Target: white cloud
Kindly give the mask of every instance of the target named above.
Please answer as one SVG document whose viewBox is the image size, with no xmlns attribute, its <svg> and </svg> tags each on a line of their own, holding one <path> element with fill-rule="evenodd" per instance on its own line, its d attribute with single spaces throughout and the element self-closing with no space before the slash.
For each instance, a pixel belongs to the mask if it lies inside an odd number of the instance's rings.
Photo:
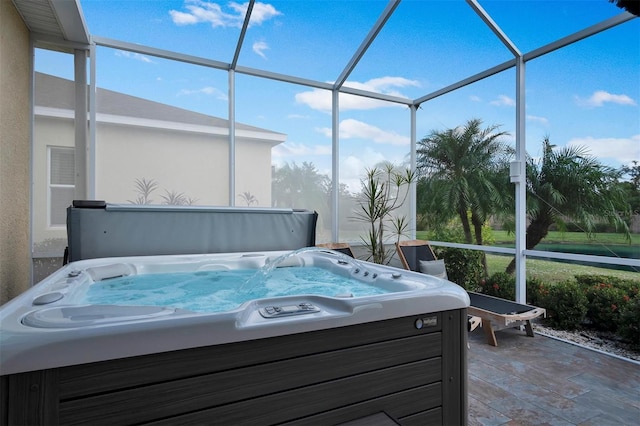
<svg viewBox="0 0 640 426">
<path fill-rule="evenodd" d="M 182 12 L 174 10 L 168 11 L 174 23 L 181 26 L 186 25 L 191 25 L 199 23 L 209 23 L 214 27 L 236 27 L 242 25 L 243 16 L 224 13 L 219 4 L 195 0 L 186 0 L 184 6 L 189 12 Z"/>
<path fill-rule="evenodd" d="M 295 97 L 296 102 L 302 104 L 306 105 L 315 110 L 326 111 L 331 111 L 332 106 L 331 99 L 331 94 L 328 90 L 316 89 L 312 89 L 311 91 L 301 92 L 296 94 Z"/>
<path fill-rule="evenodd" d="M 399 77 L 382 77 L 370 80 L 364 83 L 348 81 L 345 85 L 352 88 L 394 96 L 403 97 L 407 97 L 395 89 L 410 86 L 420 86 L 419 82 Z M 341 93 L 339 101 L 341 110 L 367 110 L 385 107 L 397 107 L 402 105 L 364 97 L 349 94 Z M 297 93 L 295 97 L 296 102 L 306 105 L 315 110 L 330 112 L 332 105 L 332 96 L 330 90 L 316 89 L 311 89 L 313 90 Z"/>
<path fill-rule="evenodd" d="M 315 110 L 326 112 L 330 112 L 332 107 L 332 96 L 330 91 L 321 89 L 313 89 L 309 91 L 297 93 L 295 99 L 297 103 L 306 105 Z M 367 110 L 385 107 L 398 106 L 398 104 L 391 103 L 369 98 L 341 93 L 339 101 L 341 111 L 354 110 Z"/>
<path fill-rule="evenodd" d="M 475 95 L 473 95 L 468 98 L 473 102 L 480 102 L 482 101 L 480 97 Z"/>
<path fill-rule="evenodd" d="M 340 166 L 340 181 L 347 185 L 349 191 L 356 193 L 361 191 L 361 180 L 364 176 L 364 171 L 384 161 L 389 160 L 382 153 L 375 151 L 368 147 L 359 156 L 348 156 L 341 161 Z"/>
<path fill-rule="evenodd" d="M 349 139 L 353 138 L 368 139 L 380 144 L 403 145 L 410 145 L 410 138 L 393 132 L 385 131 L 375 126 L 353 119 L 345 119 L 340 124 L 340 139 Z"/>
<path fill-rule="evenodd" d="M 187 89 L 183 89 L 178 92 L 178 96 L 186 96 L 190 95 L 203 94 L 209 96 L 213 96 L 217 99 L 223 100 L 227 100 L 228 98 L 226 93 L 214 87 L 207 86 L 202 88 L 193 90 Z"/>
<path fill-rule="evenodd" d="M 419 81 L 411 80 L 401 77 L 384 76 L 386 77 L 375 78 L 363 83 L 351 81 L 346 81 L 345 86 L 353 87 L 353 88 L 399 96 L 405 96 L 393 89 L 397 87 L 407 87 L 409 86 L 420 87 Z"/>
<path fill-rule="evenodd" d="M 372 125 L 353 119 L 346 119 L 340 122 L 339 129 L 339 137 L 344 140 L 349 139 L 365 139 L 380 144 L 394 145 L 401 146 L 405 146 L 410 144 L 410 138 L 399 134 L 395 132 L 386 131 Z M 315 130 L 330 138 L 332 134 L 332 128 L 318 128 Z"/>
<path fill-rule="evenodd" d="M 491 105 L 500 106 L 515 106 L 515 100 L 505 95 L 499 95 L 497 99 L 490 102 Z"/>
<path fill-rule="evenodd" d="M 571 139 L 567 144 L 569 146 L 576 145 L 586 147 L 591 155 L 604 159 L 611 159 L 616 160 L 623 164 L 627 164 L 633 161 L 638 161 L 640 158 L 640 133 L 627 138 L 598 138 L 588 137 Z"/>
<path fill-rule="evenodd" d="M 174 23 L 179 26 L 190 25 L 201 23 L 208 23 L 213 27 L 242 27 L 248 4 L 232 2 L 228 4 L 229 12 L 224 11 L 220 4 L 201 0 L 185 0 L 184 7 L 188 12 L 184 12 L 170 9 L 169 13 Z M 268 20 L 282 14 L 271 5 L 258 2 L 254 4 L 251 17 L 250 25 L 255 24 L 259 25 Z"/>
<path fill-rule="evenodd" d="M 365 97 L 341 93 L 339 99 L 339 103 L 341 111 L 354 110 L 367 110 L 388 107 L 402 107 L 402 105 L 396 103 L 392 103 Z"/>
<path fill-rule="evenodd" d="M 622 94 L 618 95 L 609 93 L 602 90 L 594 92 L 588 99 L 583 99 L 575 95 L 576 102 L 579 106 L 588 107 L 600 107 L 607 103 L 612 103 L 622 105 L 631 105 L 633 106 L 637 104 L 632 98 L 626 95 Z"/>
<path fill-rule="evenodd" d="M 375 146 L 371 145 L 357 151 L 357 155 L 351 154 L 347 154 L 341 158 L 340 165 L 340 182 L 346 184 L 350 192 L 359 192 L 361 189 L 361 180 L 364 176 L 365 170 L 386 161 L 397 162 L 401 162 L 401 160 L 389 158 L 389 156 L 375 150 Z M 308 161 L 311 156 L 321 156 L 326 157 L 327 161 L 330 161 L 332 148 L 330 144 L 310 145 L 288 141 L 274 147 L 272 151 L 272 161 L 274 165 L 281 167 L 286 163 Z M 323 164 L 331 164 L 321 160 L 314 162 L 320 172 L 329 176 L 331 175 L 331 167 L 323 168 Z"/>
<path fill-rule="evenodd" d="M 190 14 L 174 10 L 170 10 L 169 13 L 171 17 L 173 22 L 178 25 L 186 25 L 195 24 L 199 22 L 195 15 Z"/>
<path fill-rule="evenodd" d="M 260 25 L 264 22 L 268 20 L 277 16 L 282 15 L 282 13 L 275 9 L 272 5 L 260 2 L 256 2 L 253 7 L 250 22 L 249 24 L 250 26 L 254 24 Z M 240 3 L 230 2 L 230 7 L 240 13 L 243 18 L 245 14 L 249 3 L 238 4 Z"/>
<path fill-rule="evenodd" d="M 126 51 L 117 50 L 115 53 L 116 56 L 132 59 L 143 62 L 148 63 L 154 63 L 149 57 L 141 54 L 132 52 Z"/>
<path fill-rule="evenodd" d="M 545 126 L 549 124 L 549 122 L 547 118 L 533 115 L 527 115 L 526 118 L 527 120 L 545 125 Z"/>
<path fill-rule="evenodd" d="M 253 51 L 264 59 L 267 59 L 265 53 L 264 55 L 264 51 L 269 49 L 269 47 L 266 42 L 260 41 L 261 42 L 256 42 L 252 45 L 252 49 Z"/>
<path fill-rule="evenodd" d="M 315 128 L 314 130 L 319 133 L 329 138 L 332 137 L 332 129 L 330 128 L 325 127 L 323 128 Z"/>
</svg>

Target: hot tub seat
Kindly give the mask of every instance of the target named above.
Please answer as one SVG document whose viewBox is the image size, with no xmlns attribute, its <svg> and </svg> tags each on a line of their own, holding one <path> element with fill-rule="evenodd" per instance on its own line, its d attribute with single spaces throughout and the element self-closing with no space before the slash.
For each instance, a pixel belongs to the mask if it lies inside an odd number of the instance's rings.
<svg viewBox="0 0 640 426">
<path fill-rule="evenodd" d="M 473 292 L 468 292 L 470 299 L 470 305 L 468 309 L 469 317 L 468 316 L 469 331 L 473 331 L 478 325 L 480 318 L 482 327 L 487 337 L 488 345 L 497 346 L 495 331 L 503 329 L 524 326 L 528 337 L 534 337 L 531 320 L 546 314 L 546 309 L 518 303 L 504 299 Z M 443 262 L 437 265 L 433 264 L 438 260 L 428 242 L 423 240 L 409 240 L 396 243 L 397 253 L 404 267 L 409 270 L 438 276 L 447 279 L 446 269 Z"/>
<path fill-rule="evenodd" d="M 497 346 L 497 340 L 494 332 L 500 330 L 507 328 L 512 328 L 524 326 L 527 336 L 534 337 L 534 333 L 531 321 L 546 314 L 546 309 L 529 305 L 521 304 L 512 301 L 474 292 L 468 292 L 470 298 L 471 304 L 468 310 L 469 314 L 482 318 L 482 327 L 486 335 L 488 344 L 493 346 Z"/>
</svg>

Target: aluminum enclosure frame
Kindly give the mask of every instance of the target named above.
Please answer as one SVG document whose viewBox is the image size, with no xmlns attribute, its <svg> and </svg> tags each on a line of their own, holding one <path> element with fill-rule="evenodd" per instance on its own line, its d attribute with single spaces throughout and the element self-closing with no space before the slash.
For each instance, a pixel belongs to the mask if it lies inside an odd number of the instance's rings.
<svg viewBox="0 0 640 426">
<path fill-rule="evenodd" d="M 61 39 L 58 34 L 32 32 L 33 46 L 68 51 L 85 51 L 90 60 L 89 125 L 89 139 L 86 143 L 88 153 L 86 168 L 86 199 L 95 196 L 95 169 L 96 165 L 95 142 L 95 94 L 96 46 L 108 47 L 223 70 L 229 72 L 229 111 L 230 125 L 229 138 L 230 148 L 235 146 L 235 134 L 233 120 L 235 116 L 235 77 L 236 73 L 319 89 L 332 91 L 332 180 L 339 180 L 338 160 L 339 144 L 339 94 L 344 93 L 408 106 L 411 132 L 411 167 L 415 168 L 416 128 L 416 110 L 423 103 L 510 69 L 516 68 L 516 162 L 524 165 L 525 153 L 525 108 L 526 66 L 527 62 L 636 18 L 632 13 L 625 12 L 528 52 L 522 53 L 482 7 L 478 0 L 466 0 L 466 2 L 513 55 L 512 59 L 450 85 L 414 99 L 393 96 L 347 87 L 343 84 L 398 6 L 402 0 L 390 0 L 378 19 L 333 84 L 238 65 L 238 59 L 255 0 L 249 0 L 248 9 L 233 57 L 229 63 L 97 36 L 83 37 L 83 31 L 61 31 L 65 36 Z M 516 203 L 516 250 L 517 300 L 522 303 L 525 291 L 525 262 L 527 255 L 534 254 L 525 245 L 526 220 L 525 209 L 526 192 L 522 180 L 515 179 Z M 332 240 L 340 241 L 338 221 L 338 186 L 334 184 L 332 196 L 333 204 L 331 211 Z M 235 157 L 231 148 L 229 189 L 231 194 L 235 193 Z M 79 26 L 76 22 L 81 22 L 86 36 L 86 26 L 80 12 L 80 18 L 61 20 L 60 25 Z M 415 222 L 416 191 L 414 185 L 411 189 L 410 209 Z M 569 259 L 569 254 L 553 254 L 556 258 Z M 49 0 L 42 0 L 57 9 L 57 4 L 66 2 L 53 3 Z M 487 247 L 469 246 L 474 249 L 487 251 Z M 637 260 L 624 261 L 633 265 L 640 264 Z M 83 80 L 76 72 L 76 80 L 80 85 Z M 79 147 L 83 148 L 85 141 L 76 141 Z M 229 205 L 234 206 L 234 198 L 230 195 Z M 82 111 L 76 111 L 76 117 L 82 118 Z M 79 0 L 74 0 L 76 6 L 79 11 Z M 581 256 L 593 261 L 593 256 Z M 17 5 L 22 0 L 14 0 Z"/>
</svg>

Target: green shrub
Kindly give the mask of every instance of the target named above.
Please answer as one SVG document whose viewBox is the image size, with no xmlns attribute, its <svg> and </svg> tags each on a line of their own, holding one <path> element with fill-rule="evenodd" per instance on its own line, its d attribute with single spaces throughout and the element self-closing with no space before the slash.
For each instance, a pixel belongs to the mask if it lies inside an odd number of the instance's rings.
<svg viewBox="0 0 640 426">
<path fill-rule="evenodd" d="M 584 290 L 588 300 L 588 304 L 587 319 L 593 327 L 599 330 L 615 332 L 618 328 L 622 309 L 632 300 L 638 298 L 640 293 L 640 280 L 634 280 L 624 279 L 612 276 L 602 275 L 576 275 L 575 277 L 580 287 Z"/>
<path fill-rule="evenodd" d="M 540 294 L 540 305 L 547 310 L 547 317 L 545 321 L 549 326 L 561 329 L 572 330 L 579 328 L 584 320 L 587 312 L 587 299 L 585 293 L 575 281 L 564 281 L 548 287 L 547 291 Z"/>
<path fill-rule="evenodd" d="M 618 330 L 618 334 L 625 339 L 636 349 L 640 350 L 640 298 L 633 299 L 622 308 L 620 314 Z"/>
<path fill-rule="evenodd" d="M 537 278 L 528 278 L 527 281 L 527 303 L 528 303 L 534 306 L 540 306 L 542 296 L 548 292 L 549 285 L 541 280 Z"/>
<path fill-rule="evenodd" d="M 465 243 L 466 241 L 463 229 L 458 217 L 444 221 L 441 221 L 436 215 L 430 214 L 423 214 L 417 213 L 418 229 L 424 230 L 424 234 L 416 238 L 438 241 L 444 241 L 458 243 Z M 483 245 L 493 245 L 496 241 L 493 231 L 492 226 L 488 224 L 483 224 L 481 229 Z M 471 216 L 469 211 L 469 220 L 471 220 Z"/>
<path fill-rule="evenodd" d="M 590 286 L 585 292 L 588 300 L 587 309 L 587 319 L 593 327 L 599 330 L 615 332 L 617 330 L 620 319 L 621 309 L 629 302 L 630 298 L 623 289 L 610 284 L 601 283 Z"/>
<path fill-rule="evenodd" d="M 479 290 L 481 293 L 505 299 L 510 300 L 515 300 L 515 276 L 504 272 L 499 272 L 492 275 L 488 278 L 480 282 L 480 288 Z"/>
<path fill-rule="evenodd" d="M 632 280 L 618 279 L 618 283 L 615 285 L 625 292 L 626 295 L 631 299 L 640 298 L 640 280 Z"/>
<path fill-rule="evenodd" d="M 482 262 L 483 253 L 479 251 L 454 248 L 439 248 L 435 250 L 438 258 L 444 259 L 446 266 L 448 278 L 451 281 L 456 283 L 466 289 L 472 291 L 476 291 L 478 283 L 483 278 L 484 270 Z"/>
<path fill-rule="evenodd" d="M 613 233 L 618 232 L 615 226 L 605 222 L 600 222 L 602 223 L 597 223 L 593 224 L 593 233 Z M 582 224 L 571 222 L 566 224 L 565 232 L 584 233 L 584 229 Z"/>
<path fill-rule="evenodd" d="M 600 284 L 610 284 L 615 287 L 624 290 L 627 295 L 631 298 L 634 298 L 640 296 L 640 280 L 625 279 L 613 276 L 601 275 L 585 275 L 584 274 L 575 276 L 577 282 L 585 289 Z"/>
<path fill-rule="evenodd" d="M 575 278 L 578 284 L 583 287 L 591 287 L 598 284 L 602 283 L 606 283 L 613 284 L 617 278 L 615 277 L 603 275 L 586 275 L 575 275 Z"/>
<path fill-rule="evenodd" d="M 486 280 L 480 282 L 478 291 L 485 294 L 510 300 L 516 300 L 516 295 L 515 276 L 504 272 L 500 272 L 492 275 Z M 540 306 L 541 300 L 541 295 L 548 292 L 549 285 L 536 278 L 529 278 L 526 283 L 527 293 L 526 301 L 529 305 Z"/>
</svg>

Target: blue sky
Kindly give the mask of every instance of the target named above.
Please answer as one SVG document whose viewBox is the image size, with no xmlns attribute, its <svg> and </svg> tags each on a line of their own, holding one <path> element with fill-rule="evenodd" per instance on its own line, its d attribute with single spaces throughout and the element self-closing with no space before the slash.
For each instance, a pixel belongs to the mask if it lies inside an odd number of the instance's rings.
<svg viewBox="0 0 640 426">
<path fill-rule="evenodd" d="M 542 138 L 548 135 L 554 145 L 583 145 L 603 162 L 615 167 L 640 159 L 640 18 L 526 63 L 527 152 L 538 156 Z M 404 0 L 349 77 L 346 86 L 415 99 L 511 59 L 511 54 L 463 0 L 433 1 Z M 325 82 L 335 81 L 387 5 L 387 1 L 290 1 L 257 2 L 238 62 L 244 66 Z M 246 5 L 241 3 L 194 0 L 80 0 L 90 34 L 231 63 Z M 287 134 L 287 142 L 274 149 L 273 159 L 275 163 L 311 161 L 324 173 L 331 174 L 331 93 L 321 90 L 236 74 L 236 120 Z M 98 86 L 212 115 L 227 118 L 228 77 L 225 72 L 107 48 L 98 48 Z M 409 152 L 409 110 L 405 106 L 345 95 L 340 98 L 340 179 L 356 192 L 363 169 L 383 160 L 402 162 Z M 526 53 L 623 12 L 607 0 L 539 1 L 514 0 L 480 0 L 480 4 L 522 53 Z M 499 125 L 515 139 L 515 71 L 509 70 L 423 104 L 417 115 L 417 139 L 433 131 L 459 126 L 472 118 L 481 118 L 486 125 Z M 36 69 L 71 79 L 72 58 L 40 51 L 36 57 Z"/>
</svg>

